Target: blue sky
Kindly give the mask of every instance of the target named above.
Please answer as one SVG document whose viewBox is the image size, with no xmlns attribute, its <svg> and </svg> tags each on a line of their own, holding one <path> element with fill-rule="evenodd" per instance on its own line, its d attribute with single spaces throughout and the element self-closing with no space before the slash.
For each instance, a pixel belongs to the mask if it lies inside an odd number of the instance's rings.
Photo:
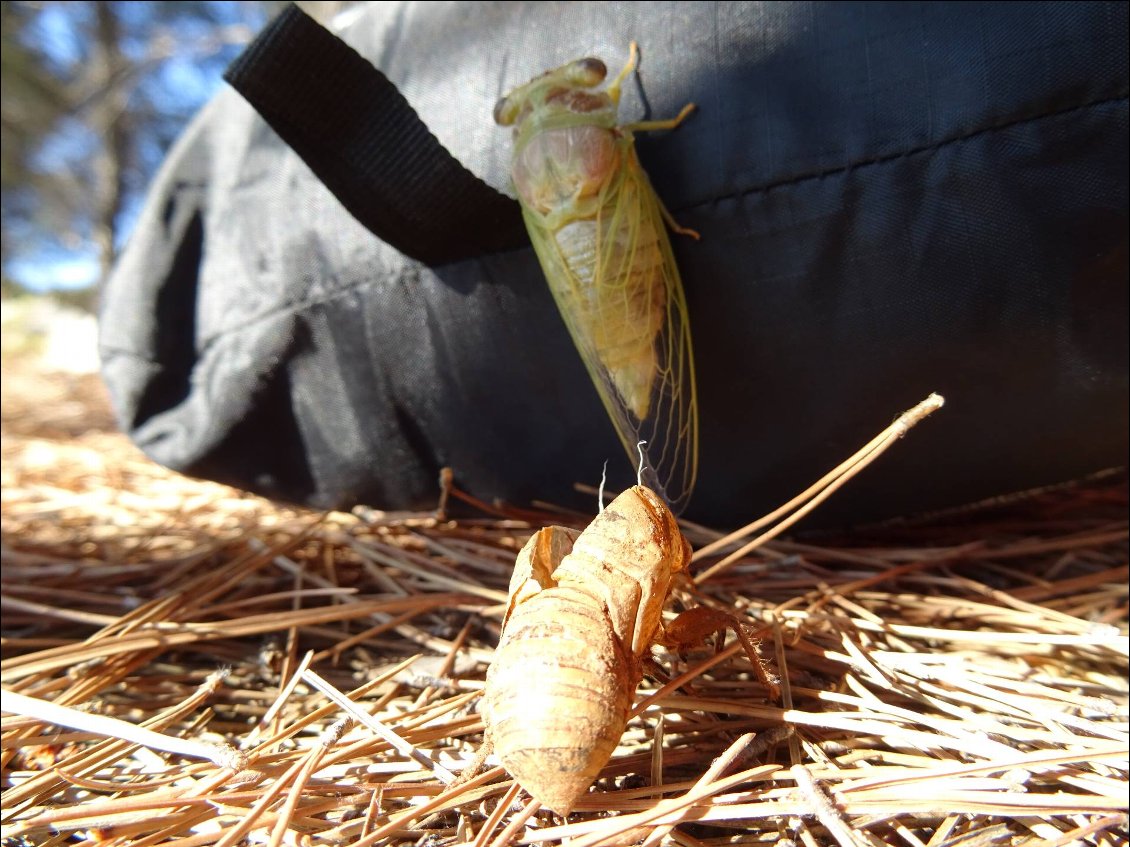
<svg viewBox="0 0 1130 847">
<path fill-rule="evenodd" d="M 187 4 L 178 8 L 151 2 L 115 3 L 125 34 L 120 44 L 122 53 L 133 58 L 142 57 L 155 34 L 169 32 L 177 46 L 172 56 L 158 63 L 137 84 L 133 97 L 145 99 L 149 104 L 167 105 L 173 114 L 182 115 L 185 123 L 222 85 L 221 72 L 243 47 L 239 45 L 224 46 L 219 53 L 204 55 L 194 48 L 214 30 L 215 24 L 262 26 L 261 14 L 257 4 L 226 2 Z M 64 243 L 49 239 L 35 242 L 35 247 L 11 258 L 5 268 L 6 275 L 33 290 L 85 288 L 97 282 L 99 267 L 97 248 L 93 243 Z M 64 78 L 74 73 L 86 59 L 86 34 L 92 12 L 90 3 L 45 3 L 25 32 L 25 40 L 44 54 L 51 69 Z M 79 120 L 63 122 L 37 153 L 36 166 L 50 173 L 73 168 L 89 157 L 98 141 Z M 147 182 L 159 165 L 166 148 L 180 130 L 175 127 L 163 137 L 138 137 L 144 171 L 139 182 Z M 120 243 L 129 236 L 144 201 L 144 192 L 136 191 L 127 194 L 117 225 Z M 213 20 L 191 15 L 194 8 L 204 7 Z"/>
</svg>

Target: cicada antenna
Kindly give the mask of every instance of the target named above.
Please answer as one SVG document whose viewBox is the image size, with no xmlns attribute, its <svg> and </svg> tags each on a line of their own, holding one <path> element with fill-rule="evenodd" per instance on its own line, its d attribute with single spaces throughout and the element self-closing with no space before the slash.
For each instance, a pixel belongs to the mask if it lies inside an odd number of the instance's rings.
<svg viewBox="0 0 1130 847">
<path fill-rule="evenodd" d="M 639 454 L 640 461 L 637 473 L 637 486 L 642 488 L 642 473 L 645 463 L 643 450 L 643 446 L 647 444 L 647 441 L 642 440 L 637 443 L 637 450 Z"/>
</svg>

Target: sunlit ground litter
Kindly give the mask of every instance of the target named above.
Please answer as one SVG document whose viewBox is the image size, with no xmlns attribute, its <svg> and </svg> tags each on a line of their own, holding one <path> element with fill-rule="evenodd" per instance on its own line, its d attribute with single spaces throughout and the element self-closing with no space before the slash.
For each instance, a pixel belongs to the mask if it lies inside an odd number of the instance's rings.
<svg viewBox="0 0 1130 847">
<path fill-rule="evenodd" d="M 7 357 L 3 400 L 3 687 L 26 698 L 3 718 L 3 832 L 5 844 L 218 845 L 255 844 L 775 844 L 838 845 L 1127 844 L 1127 483 L 1121 472 L 1023 498 L 817 541 L 776 540 L 675 599 L 671 612 L 701 602 L 741 615 L 759 630 L 762 652 L 783 682 L 779 700 L 772 699 L 732 635 L 677 656 L 657 649 L 620 746 L 594 787 L 566 820 L 542 809 L 491 760 L 480 776 L 456 783 L 482 743 L 479 697 L 499 628 L 515 553 L 542 523 L 584 524 L 588 517 L 511 512 L 452 519 L 440 514 L 313 513 L 170 473 L 151 463 L 113 431 L 101 388 L 92 377 L 36 372 Z M 44 702 L 124 722 L 77 729 L 58 726 Z M 720 534 L 686 527 L 696 549 Z M 355 718 L 334 700 L 347 695 Z M 726 550 L 696 564 L 700 573 Z M 142 726 L 159 736 L 129 734 Z"/>
</svg>

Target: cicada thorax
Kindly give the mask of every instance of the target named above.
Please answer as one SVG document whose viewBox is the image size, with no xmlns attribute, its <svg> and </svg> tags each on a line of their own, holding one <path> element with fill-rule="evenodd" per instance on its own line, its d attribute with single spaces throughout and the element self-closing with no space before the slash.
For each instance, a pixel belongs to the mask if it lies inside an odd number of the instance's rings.
<svg viewBox="0 0 1130 847">
<path fill-rule="evenodd" d="M 542 225 L 556 229 L 572 220 L 592 217 L 596 211 L 595 201 L 618 171 L 620 164 L 620 151 L 616 136 L 612 129 L 600 125 L 574 123 L 566 126 L 549 126 L 529 134 L 515 153 L 511 171 L 512 181 L 526 209 L 537 215 Z"/>
<path fill-rule="evenodd" d="M 654 641 L 674 576 L 686 568 L 690 560 L 691 550 L 670 510 L 657 494 L 644 486 L 634 486 L 621 494 L 601 512 L 576 540 L 569 555 L 564 558 L 554 573 L 556 584 L 574 586 L 593 595 L 607 611 L 611 626 L 630 654 L 639 660 Z"/>
</svg>

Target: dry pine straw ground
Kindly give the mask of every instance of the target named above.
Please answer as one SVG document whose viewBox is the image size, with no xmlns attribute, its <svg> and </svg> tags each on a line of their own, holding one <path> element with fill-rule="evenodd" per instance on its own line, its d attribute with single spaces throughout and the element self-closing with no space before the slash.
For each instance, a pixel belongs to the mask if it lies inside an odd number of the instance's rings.
<svg viewBox="0 0 1130 847">
<path fill-rule="evenodd" d="M 515 553 L 535 527 L 569 518 L 547 514 L 446 521 L 434 514 L 311 514 L 163 471 L 109 430 L 97 386 L 80 378 L 38 377 L 32 401 L 9 392 L 5 370 L 3 454 L 3 685 L 10 704 L 20 694 L 33 698 L 2 719 L 4 844 L 457 844 L 838 844 L 842 845 L 1127 844 L 1127 487 L 1124 475 L 929 520 L 887 527 L 816 546 L 782 540 L 763 546 L 672 604 L 705 603 L 741 614 L 760 631 L 763 652 L 783 681 L 782 700 L 771 701 L 733 636 L 678 657 L 656 649 L 657 668 L 638 690 L 636 713 L 597 785 L 566 820 L 540 809 L 498 766 L 451 786 L 480 745 L 483 727 L 476 707 L 499 628 Z M 42 700 L 125 722 L 78 729 L 57 726 Z M 718 535 L 688 526 L 696 549 Z"/>
</svg>

